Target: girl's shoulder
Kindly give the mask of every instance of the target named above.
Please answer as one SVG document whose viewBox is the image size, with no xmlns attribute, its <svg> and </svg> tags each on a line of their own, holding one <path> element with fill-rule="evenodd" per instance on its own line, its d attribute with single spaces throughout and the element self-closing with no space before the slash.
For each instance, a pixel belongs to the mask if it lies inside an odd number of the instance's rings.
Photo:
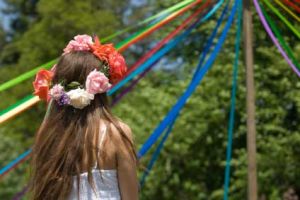
<svg viewBox="0 0 300 200">
<path fill-rule="evenodd" d="M 118 119 L 113 122 L 115 123 L 110 122 L 109 124 L 112 135 L 117 139 L 123 139 L 123 136 L 127 137 L 128 139 L 133 140 L 133 135 L 130 126 L 124 122 L 120 119 Z"/>
</svg>

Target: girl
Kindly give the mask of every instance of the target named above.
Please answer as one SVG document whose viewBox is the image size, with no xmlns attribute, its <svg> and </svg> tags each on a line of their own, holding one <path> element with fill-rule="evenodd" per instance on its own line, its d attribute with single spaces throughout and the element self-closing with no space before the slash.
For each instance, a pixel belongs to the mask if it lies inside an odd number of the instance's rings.
<svg viewBox="0 0 300 200">
<path fill-rule="evenodd" d="M 87 35 L 78 35 L 68 44 L 54 69 L 50 71 L 42 70 L 38 73 L 34 82 L 35 92 L 40 98 L 50 101 L 47 114 L 37 134 L 32 155 L 32 174 L 30 188 L 33 200 L 120 200 L 138 200 L 138 185 L 136 171 L 137 160 L 130 128 L 124 123 L 112 115 L 109 108 L 106 91 L 110 89 L 111 85 L 119 81 L 124 75 L 126 71 L 126 65 L 124 59 L 111 44 L 102 45 L 96 37 L 94 41 Z"/>
</svg>

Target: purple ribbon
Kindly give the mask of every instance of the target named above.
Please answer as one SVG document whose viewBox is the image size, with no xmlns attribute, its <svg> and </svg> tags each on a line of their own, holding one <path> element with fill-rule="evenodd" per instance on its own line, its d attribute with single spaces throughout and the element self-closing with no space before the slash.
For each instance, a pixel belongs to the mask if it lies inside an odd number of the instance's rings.
<svg viewBox="0 0 300 200">
<path fill-rule="evenodd" d="M 19 192 L 14 196 L 13 196 L 12 200 L 19 200 L 24 196 L 28 189 L 28 186 L 26 186 L 22 189 L 23 190 Z"/>
<path fill-rule="evenodd" d="M 125 95 L 133 89 L 136 84 L 137 86 L 137 84 L 140 80 L 141 79 L 146 76 L 147 73 L 151 71 L 151 69 L 155 66 L 158 61 L 153 64 L 141 74 L 133 81 L 131 82 L 129 86 L 128 86 L 120 92 L 121 93 L 117 95 L 113 100 L 111 106 L 113 106 L 119 102 Z"/>
</svg>

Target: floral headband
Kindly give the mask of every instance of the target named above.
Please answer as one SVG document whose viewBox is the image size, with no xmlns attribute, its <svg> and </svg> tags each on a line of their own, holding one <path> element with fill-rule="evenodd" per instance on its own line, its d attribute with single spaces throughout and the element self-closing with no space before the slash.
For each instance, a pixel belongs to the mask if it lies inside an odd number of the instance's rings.
<svg viewBox="0 0 300 200">
<path fill-rule="evenodd" d="M 55 65 L 50 71 L 43 69 L 39 71 L 33 84 L 35 90 L 34 94 L 40 98 L 40 99 L 49 101 L 51 99 L 55 100 L 60 105 L 70 105 L 77 109 L 81 109 L 89 105 L 95 94 L 104 93 L 110 89 L 112 85 L 116 83 L 123 78 L 126 73 L 127 69 L 126 63 L 124 57 L 114 48 L 113 44 L 104 44 L 102 45 L 97 37 L 94 38 L 94 43 L 91 36 L 85 35 L 77 35 L 68 44 L 64 50 L 63 55 L 76 51 L 89 51 L 95 55 L 100 60 L 104 62 L 105 66 L 101 71 L 95 69 L 88 75 L 84 86 L 77 82 L 73 82 L 66 84 L 63 82 L 52 86 L 52 81 L 55 71 Z"/>
</svg>

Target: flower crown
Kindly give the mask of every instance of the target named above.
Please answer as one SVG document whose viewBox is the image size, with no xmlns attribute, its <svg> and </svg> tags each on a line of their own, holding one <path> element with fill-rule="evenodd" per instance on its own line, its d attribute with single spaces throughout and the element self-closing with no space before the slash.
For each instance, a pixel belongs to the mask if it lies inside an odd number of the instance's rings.
<svg viewBox="0 0 300 200">
<path fill-rule="evenodd" d="M 62 81 L 61 83 L 52 86 L 52 81 L 55 71 L 55 65 L 50 71 L 43 69 L 39 71 L 33 84 L 35 90 L 34 94 L 40 98 L 40 99 L 49 101 L 51 99 L 55 100 L 60 105 L 70 105 L 77 109 L 81 109 L 89 105 L 95 94 L 105 93 L 111 88 L 112 84 L 116 83 L 123 78 L 126 73 L 127 69 L 126 63 L 124 57 L 114 48 L 113 44 L 101 44 L 98 38 L 94 36 L 94 43 L 91 36 L 85 35 L 77 35 L 68 44 L 64 49 L 63 55 L 77 51 L 89 51 L 92 53 L 104 63 L 105 67 L 100 70 L 95 69 L 89 73 L 84 86 L 77 82 L 73 82 L 66 84 Z"/>
</svg>

